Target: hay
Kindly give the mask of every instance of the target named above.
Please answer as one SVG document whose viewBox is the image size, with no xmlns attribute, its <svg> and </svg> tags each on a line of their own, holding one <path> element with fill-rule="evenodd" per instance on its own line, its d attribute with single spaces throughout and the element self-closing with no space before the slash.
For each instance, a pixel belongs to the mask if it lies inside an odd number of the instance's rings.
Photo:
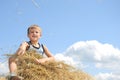
<svg viewBox="0 0 120 80">
<path fill-rule="evenodd" d="M 5 77 L 0 77 L 0 80 L 6 80 Z"/>
<path fill-rule="evenodd" d="M 44 58 L 42 56 L 34 51 L 28 51 L 26 52 L 25 53 L 25 54 L 21 56 L 17 56 L 17 57 L 19 61 L 17 63 L 18 68 L 17 71 L 17 75 L 22 77 L 23 79 L 24 80 L 94 80 L 90 75 L 80 70 L 78 70 L 75 68 L 71 66 L 66 64 L 63 62 L 51 61 L 53 62 L 47 62 L 43 64 L 39 64 L 35 63 L 34 59 L 36 58 L 41 59 L 39 58 Z"/>
</svg>

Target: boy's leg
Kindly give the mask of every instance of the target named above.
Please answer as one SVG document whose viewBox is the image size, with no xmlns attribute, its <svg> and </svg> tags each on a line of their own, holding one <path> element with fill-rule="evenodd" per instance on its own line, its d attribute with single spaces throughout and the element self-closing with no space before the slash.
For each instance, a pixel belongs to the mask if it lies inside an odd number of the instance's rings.
<svg viewBox="0 0 120 80">
<path fill-rule="evenodd" d="M 9 64 L 10 76 L 16 76 L 17 65 L 16 64 L 16 59 L 14 57 L 10 57 L 9 60 Z"/>
<path fill-rule="evenodd" d="M 17 64 L 16 63 L 17 59 L 14 57 L 10 57 L 9 60 L 9 65 L 10 75 L 9 80 L 20 80 L 22 79 L 18 77 L 16 72 L 17 68 Z"/>
</svg>

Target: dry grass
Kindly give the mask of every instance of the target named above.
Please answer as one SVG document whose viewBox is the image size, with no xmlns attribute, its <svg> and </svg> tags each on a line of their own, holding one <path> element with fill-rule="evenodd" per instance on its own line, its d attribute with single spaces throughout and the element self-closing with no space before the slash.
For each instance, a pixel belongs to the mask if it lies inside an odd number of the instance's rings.
<svg viewBox="0 0 120 80">
<path fill-rule="evenodd" d="M 78 70 L 71 66 L 66 64 L 63 62 L 57 62 L 55 61 L 51 62 L 47 62 L 44 64 L 36 64 L 34 61 L 35 58 L 44 58 L 39 54 L 38 54 L 34 51 L 28 51 L 30 52 L 26 52 L 25 55 L 21 56 L 17 56 L 17 57 L 19 61 L 17 64 L 18 65 L 18 69 L 17 72 L 18 76 L 24 77 L 23 78 L 23 80 L 94 80 L 93 77 L 92 77 L 88 74 L 80 70 Z M 4 79 L 0 79 L 1 80 L 6 80 Z"/>
<path fill-rule="evenodd" d="M 0 80 L 6 80 L 6 78 L 2 77 L 0 77 Z"/>
</svg>

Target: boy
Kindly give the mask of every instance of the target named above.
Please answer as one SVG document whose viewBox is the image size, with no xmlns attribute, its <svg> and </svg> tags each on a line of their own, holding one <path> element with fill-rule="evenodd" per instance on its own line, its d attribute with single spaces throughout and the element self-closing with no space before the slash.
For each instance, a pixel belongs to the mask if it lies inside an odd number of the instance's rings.
<svg viewBox="0 0 120 80">
<path fill-rule="evenodd" d="M 47 47 L 41 44 L 39 44 L 39 39 L 40 39 L 42 35 L 41 31 L 42 32 L 41 28 L 37 25 L 32 25 L 28 28 L 27 33 L 27 35 L 30 41 L 28 42 L 23 42 L 18 49 L 15 54 L 19 56 L 19 55 L 23 55 L 24 54 L 26 50 L 35 50 L 40 53 L 45 53 L 45 54 L 47 57 L 48 58 L 36 59 L 35 58 L 35 62 L 38 63 L 42 64 L 46 62 L 46 61 L 50 61 L 54 60 L 54 58 L 50 51 L 49 51 Z M 17 67 L 16 63 L 17 59 L 13 57 L 10 57 L 9 60 L 9 64 L 10 76 L 10 80 L 20 80 L 19 76 L 18 78 L 17 76 L 15 72 L 16 72 L 17 68 Z"/>
</svg>

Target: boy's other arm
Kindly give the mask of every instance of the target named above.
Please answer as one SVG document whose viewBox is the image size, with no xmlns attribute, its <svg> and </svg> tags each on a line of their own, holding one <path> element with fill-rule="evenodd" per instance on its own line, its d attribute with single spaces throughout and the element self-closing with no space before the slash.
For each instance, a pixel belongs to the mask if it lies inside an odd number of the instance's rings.
<svg viewBox="0 0 120 80">
<path fill-rule="evenodd" d="M 44 50 L 47 57 L 45 58 L 40 59 L 36 59 L 36 63 L 38 63 L 42 64 L 46 62 L 47 61 L 54 61 L 54 57 L 51 53 L 46 46 L 44 46 Z"/>
<path fill-rule="evenodd" d="M 48 57 L 47 59 L 46 57 L 47 61 L 51 60 L 49 61 L 54 60 L 54 56 L 52 54 L 45 45 L 44 48 L 44 49 L 46 56 Z"/>
</svg>

